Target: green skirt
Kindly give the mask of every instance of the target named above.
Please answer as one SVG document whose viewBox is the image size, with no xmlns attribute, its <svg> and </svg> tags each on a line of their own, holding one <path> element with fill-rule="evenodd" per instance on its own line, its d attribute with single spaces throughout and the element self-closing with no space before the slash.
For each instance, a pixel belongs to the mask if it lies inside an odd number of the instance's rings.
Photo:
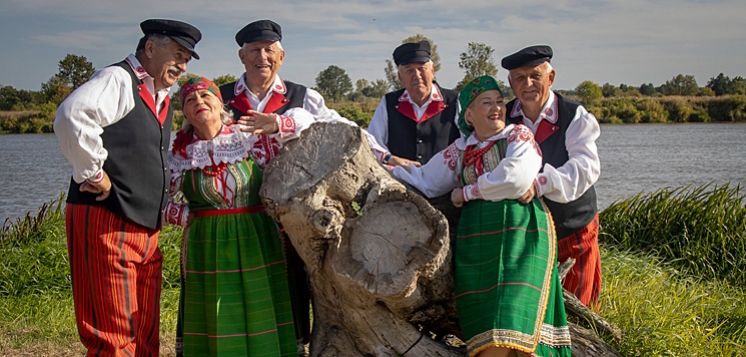
<svg viewBox="0 0 746 357">
<path fill-rule="evenodd" d="M 474 356 L 490 347 L 506 347 L 536 356 L 571 356 L 570 337 L 556 265 L 556 239 L 549 211 L 540 199 L 536 199 L 526 205 L 510 200 L 495 202 L 478 200 L 465 203 L 460 221 L 455 248 L 455 278 L 456 300 L 460 324 L 465 337 L 469 355 Z"/>
<path fill-rule="evenodd" d="M 298 356 L 283 247 L 274 222 L 264 212 L 196 217 L 191 226 L 184 246 L 186 250 L 177 335 L 183 342 L 183 356 Z"/>
</svg>

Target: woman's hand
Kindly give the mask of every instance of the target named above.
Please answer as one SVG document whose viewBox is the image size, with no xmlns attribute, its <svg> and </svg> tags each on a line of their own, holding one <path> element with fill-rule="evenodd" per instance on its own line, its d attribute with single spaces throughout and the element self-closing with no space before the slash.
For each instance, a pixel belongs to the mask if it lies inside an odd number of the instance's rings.
<svg viewBox="0 0 746 357">
<path fill-rule="evenodd" d="M 417 167 L 421 167 L 421 163 L 417 161 L 408 160 L 408 159 L 395 156 L 392 155 L 389 159 L 388 163 L 387 164 L 391 166 L 402 166 L 413 165 Z"/>
<path fill-rule="evenodd" d="M 462 188 L 456 188 L 452 191 L 451 195 L 451 199 L 454 206 L 458 208 L 462 207 L 465 201 L 464 202 L 463 192 Z"/>
<path fill-rule="evenodd" d="M 532 186 L 527 190 L 527 192 L 523 194 L 520 198 L 518 198 L 519 203 L 523 204 L 527 204 L 531 202 L 535 196 L 535 190 L 534 185 L 530 185 Z"/>
<path fill-rule="evenodd" d="M 277 114 L 271 113 L 263 113 L 252 110 L 248 111 L 249 116 L 241 116 L 236 123 L 246 126 L 239 130 L 246 132 L 250 132 L 255 135 L 262 134 L 272 134 L 279 131 L 279 127 L 277 121 Z"/>
</svg>

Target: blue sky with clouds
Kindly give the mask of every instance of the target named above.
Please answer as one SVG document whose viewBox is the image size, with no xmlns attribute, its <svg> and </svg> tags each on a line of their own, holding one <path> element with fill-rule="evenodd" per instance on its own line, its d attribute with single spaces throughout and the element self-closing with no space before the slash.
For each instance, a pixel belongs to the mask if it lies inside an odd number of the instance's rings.
<svg viewBox="0 0 746 357">
<path fill-rule="evenodd" d="M 555 51 L 554 66 L 558 73 L 554 88 L 570 89 L 585 80 L 603 83 L 638 85 L 651 82 L 657 86 L 680 73 L 694 75 L 700 86 L 721 72 L 731 77 L 746 76 L 746 0 L 650 0 L 607 1 L 563 0 L 549 2 L 530 0 L 497 1 L 493 0 L 456 1 L 452 0 L 275 1 L 108 1 L 0 0 L 0 84 L 35 90 L 57 72 L 57 63 L 68 53 L 85 56 L 98 68 L 117 62 L 133 51 L 141 35 L 138 23 L 147 18 L 171 18 L 188 22 L 200 28 L 204 38 L 196 47 L 202 59 L 189 62 L 188 71 L 211 78 L 226 74 L 240 75 L 244 70 L 238 59 L 234 34 L 246 24 L 257 19 L 270 18 L 282 25 L 286 55 L 280 77 L 313 87 L 318 72 L 333 64 L 345 69 L 352 80 L 384 78 L 384 62 L 403 39 L 418 33 L 427 36 L 438 46 L 442 68 L 436 75 L 442 85 L 452 88 L 464 75 L 458 67 L 459 53 L 466 51 L 468 42 L 479 42 L 493 47 L 497 66 L 502 57 L 531 44 L 550 44 Z M 506 81 L 506 71 L 501 68 L 497 77 Z"/>
</svg>

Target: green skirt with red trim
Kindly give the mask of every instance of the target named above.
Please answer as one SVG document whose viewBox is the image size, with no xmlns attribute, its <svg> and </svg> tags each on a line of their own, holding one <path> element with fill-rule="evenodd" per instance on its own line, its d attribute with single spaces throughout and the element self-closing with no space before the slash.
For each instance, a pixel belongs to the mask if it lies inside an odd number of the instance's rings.
<svg viewBox="0 0 746 357">
<path fill-rule="evenodd" d="M 183 341 L 183 351 L 178 351 L 180 356 L 298 356 L 286 267 L 282 244 L 276 226 L 270 217 L 263 212 L 196 217 L 191 225 L 185 246 L 185 267 L 177 334 Z"/>
<path fill-rule="evenodd" d="M 489 347 L 502 347 L 514 349 L 535 356 L 571 356 L 570 338 L 556 263 L 557 255 L 556 236 L 549 211 L 540 199 L 534 199 L 531 203 L 524 205 L 512 200 L 496 202 L 477 200 L 466 203 L 460 220 L 454 254 L 456 300 L 460 324 L 466 340 L 469 356 L 475 356 Z"/>
</svg>

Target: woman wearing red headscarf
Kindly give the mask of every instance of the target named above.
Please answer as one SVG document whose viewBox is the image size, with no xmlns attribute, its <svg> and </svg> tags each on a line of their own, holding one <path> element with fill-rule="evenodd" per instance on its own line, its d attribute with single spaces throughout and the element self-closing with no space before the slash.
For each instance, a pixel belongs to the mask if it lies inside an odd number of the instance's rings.
<svg viewBox="0 0 746 357">
<path fill-rule="evenodd" d="M 170 157 L 172 199 L 166 209 L 166 217 L 170 223 L 189 227 L 184 239 L 182 255 L 182 286 L 177 331 L 177 353 L 184 356 L 253 356 L 258 355 L 297 356 L 296 337 L 283 248 L 275 223 L 264 211 L 258 193 L 262 180 L 262 168 L 277 152 L 283 143 L 296 138 L 313 120 L 310 113 L 302 109 L 292 109 L 281 115 L 252 112 L 248 127 L 231 124 L 231 115 L 225 111 L 219 89 L 205 77 L 191 77 L 181 87 L 179 92 L 186 123 L 178 134 Z"/>
</svg>

